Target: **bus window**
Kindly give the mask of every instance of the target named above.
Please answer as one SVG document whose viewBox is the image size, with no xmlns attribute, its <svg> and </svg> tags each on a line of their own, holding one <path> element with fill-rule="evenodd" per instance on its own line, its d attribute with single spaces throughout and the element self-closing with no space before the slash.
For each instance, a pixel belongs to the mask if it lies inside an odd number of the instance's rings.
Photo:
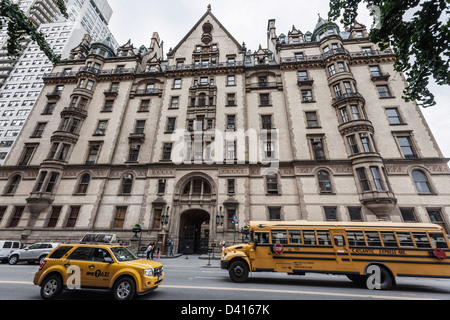
<svg viewBox="0 0 450 320">
<path fill-rule="evenodd" d="M 382 232 L 384 231 L 380 232 L 381 236 L 381 238 L 385 247 L 398 247 L 397 241 L 395 237 L 394 232 L 388 231 Z"/>
<path fill-rule="evenodd" d="M 431 245 L 428 238 L 426 233 L 419 233 L 413 232 L 413 237 L 416 244 L 418 248 L 431 248 Z"/>
<path fill-rule="evenodd" d="M 349 246 L 351 247 L 360 246 L 366 246 L 364 235 L 362 231 L 347 231 L 347 238 L 349 242 Z"/>
<path fill-rule="evenodd" d="M 366 231 L 365 233 L 367 240 L 368 246 L 381 246 L 381 243 L 379 235 L 377 231 Z"/>
<path fill-rule="evenodd" d="M 414 247 L 413 240 L 412 242 L 411 234 L 408 232 L 396 232 L 399 243 L 401 247 Z"/>
<path fill-rule="evenodd" d="M 265 232 L 255 232 L 255 243 L 260 244 L 268 244 L 270 243 L 269 238 L 269 233 Z"/>
<path fill-rule="evenodd" d="M 331 245 L 330 236 L 329 231 L 323 230 L 317 230 L 317 234 L 318 244 L 321 245 L 327 245 L 325 246 Z"/>
<path fill-rule="evenodd" d="M 303 230 L 303 241 L 304 245 L 316 245 L 316 240 L 315 231 L 313 230 Z"/>
<path fill-rule="evenodd" d="M 448 246 L 444 237 L 442 233 L 429 233 L 430 238 L 433 244 L 433 247 L 436 248 L 448 248 Z"/>
<path fill-rule="evenodd" d="M 292 244 L 301 244 L 301 235 L 300 230 L 290 230 L 288 231 L 289 237 L 289 243 Z"/>
<path fill-rule="evenodd" d="M 333 239 L 334 239 L 335 246 L 337 246 L 341 247 L 345 246 L 345 239 L 343 235 L 334 235 Z"/>
<path fill-rule="evenodd" d="M 287 244 L 287 231 L 285 230 L 272 230 L 272 244 Z"/>
</svg>

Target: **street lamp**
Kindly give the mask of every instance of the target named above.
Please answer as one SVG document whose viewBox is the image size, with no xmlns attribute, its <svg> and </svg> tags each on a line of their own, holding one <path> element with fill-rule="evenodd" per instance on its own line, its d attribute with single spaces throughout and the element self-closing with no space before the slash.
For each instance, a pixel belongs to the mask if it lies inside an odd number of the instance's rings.
<svg viewBox="0 0 450 320">
<path fill-rule="evenodd" d="M 222 206 L 219 206 L 219 212 L 216 216 L 216 225 L 219 226 L 223 226 L 224 222 L 224 215 L 222 213 Z"/>
<path fill-rule="evenodd" d="M 168 225 L 169 221 L 169 216 L 168 211 L 169 213 L 170 206 L 167 206 L 165 213 L 163 214 L 161 218 L 162 218 L 162 222 L 163 226 L 164 226 Z"/>
</svg>

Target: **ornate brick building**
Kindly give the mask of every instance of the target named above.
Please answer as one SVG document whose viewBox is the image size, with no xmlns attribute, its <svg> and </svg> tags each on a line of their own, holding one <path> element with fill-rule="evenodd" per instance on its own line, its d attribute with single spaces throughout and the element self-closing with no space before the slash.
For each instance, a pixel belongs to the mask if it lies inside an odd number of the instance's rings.
<svg viewBox="0 0 450 320">
<path fill-rule="evenodd" d="M 303 33 L 294 27 L 286 34 L 277 35 L 275 20 L 268 20 L 267 47 L 252 51 L 238 43 L 209 9 L 175 48 L 171 48 L 165 58 L 158 34 L 154 33 L 149 47 L 136 48 L 129 42 L 116 50 L 107 41 L 91 43 L 87 37 L 65 60 L 44 76 L 45 86 L 16 143 L 0 172 L 0 230 L 2 237 L 21 238 L 28 243 L 44 239 L 64 241 L 77 240 L 87 231 L 116 233 L 119 239 L 131 239 L 134 224 L 141 224 L 143 241 L 163 244 L 173 238 L 178 252 L 202 252 L 211 244 L 240 238 L 240 228 L 250 220 L 374 221 L 378 220 L 436 222 L 449 230 L 450 206 L 450 171 L 417 104 L 401 100 L 406 80 L 393 69 L 395 57 L 391 50 L 382 51 L 368 39 L 366 27 L 358 24 L 342 32 L 336 24 L 320 19 L 312 32 Z"/>
</svg>

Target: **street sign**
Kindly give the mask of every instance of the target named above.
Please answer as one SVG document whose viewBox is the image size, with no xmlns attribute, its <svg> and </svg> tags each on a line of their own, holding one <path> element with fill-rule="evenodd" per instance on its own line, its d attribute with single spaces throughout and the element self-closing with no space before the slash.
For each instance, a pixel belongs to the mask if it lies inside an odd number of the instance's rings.
<svg viewBox="0 0 450 320">
<path fill-rule="evenodd" d="M 283 253 L 284 251 L 284 247 L 280 244 L 276 244 L 275 246 L 274 244 L 273 250 L 275 253 L 279 255 Z"/>
</svg>

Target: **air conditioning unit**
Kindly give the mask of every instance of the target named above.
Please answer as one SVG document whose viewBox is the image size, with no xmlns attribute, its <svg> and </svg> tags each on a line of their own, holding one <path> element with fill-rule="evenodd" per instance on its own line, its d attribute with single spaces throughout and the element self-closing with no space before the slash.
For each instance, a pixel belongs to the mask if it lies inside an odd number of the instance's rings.
<svg viewBox="0 0 450 320">
<path fill-rule="evenodd" d="M 231 129 L 235 129 L 235 126 L 233 125 L 228 125 L 228 127 L 226 128 Z"/>
</svg>

